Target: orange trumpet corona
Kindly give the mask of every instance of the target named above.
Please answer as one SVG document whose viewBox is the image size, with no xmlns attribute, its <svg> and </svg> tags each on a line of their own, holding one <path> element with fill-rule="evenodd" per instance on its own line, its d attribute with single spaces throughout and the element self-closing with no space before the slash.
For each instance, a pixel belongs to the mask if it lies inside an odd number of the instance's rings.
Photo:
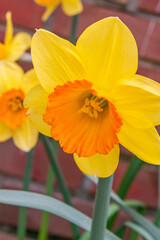
<svg viewBox="0 0 160 240">
<path fill-rule="evenodd" d="M 24 121 L 28 116 L 26 115 L 27 109 L 23 107 L 23 101 L 25 96 L 22 90 L 21 89 L 15 90 L 17 89 L 11 89 L 11 90 L 4 92 L 0 98 L 0 106 L 1 104 L 0 113 L 0 122 L 7 124 L 5 125 L 12 129 L 15 129 L 22 125 Z"/>
<path fill-rule="evenodd" d="M 79 156 L 87 157 L 91 156 L 97 153 L 108 154 L 114 146 L 114 145 L 119 143 L 119 140 L 117 134 L 119 132 L 122 125 L 122 120 L 120 116 L 117 112 L 115 106 L 111 102 L 104 98 L 97 96 L 96 91 L 92 89 L 92 83 L 85 80 L 81 81 L 77 80 L 73 82 L 68 82 L 62 86 L 57 86 L 54 90 L 54 92 L 49 95 L 49 99 L 47 108 L 43 118 L 45 122 L 52 126 L 51 131 L 52 136 L 54 139 L 59 141 L 65 152 L 70 153 L 76 152 Z"/>
</svg>

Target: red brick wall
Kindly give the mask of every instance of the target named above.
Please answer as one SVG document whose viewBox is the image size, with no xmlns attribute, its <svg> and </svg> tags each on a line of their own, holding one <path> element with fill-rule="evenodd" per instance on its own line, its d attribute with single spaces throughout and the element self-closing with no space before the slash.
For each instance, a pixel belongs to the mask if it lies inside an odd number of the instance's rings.
<svg viewBox="0 0 160 240">
<path fill-rule="evenodd" d="M 105 17 L 112 16 L 118 16 L 130 29 L 134 35 L 137 42 L 139 53 L 139 64 L 138 73 L 160 82 L 160 18 L 160 0 L 141 0 L 137 1 L 133 0 L 115 0 L 113 1 L 103 0 L 84 2 L 84 10 L 80 17 L 78 31 L 79 36 L 85 28 L 94 22 Z M 0 0 L 0 41 L 3 41 L 5 26 L 5 14 L 9 9 L 12 13 L 13 22 L 15 27 L 15 31 L 26 31 L 33 34 L 36 28 L 42 27 L 41 16 L 44 8 L 38 6 L 31 0 Z M 92 212 L 93 202 L 95 191 L 95 186 L 85 179 L 75 164 L 71 155 L 64 154 L 60 149 L 59 156 L 59 161 L 65 177 L 67 184 L 71 191 L 73 196 L 82 196 L 74 198 L 75 206 L 90 216 Z M 26 155 L 14 147 L 12 141 L 0 144 L 0 150 L 1 154 L 0 161 L 0 184 L 1 188 L 21 189 L 25 163 Z M 155 209 L 157 205 L 157 170 L 154 166 L 145 165 L 137 176 L 130 189 L 127 198 L 131 198 L 139 200 L 145 203 L 150 208 Z M 40 142 L 36 148 L 35 159 L 33 168 L 31 189 L 34 191 L 44 192 L 44 184 L 48 169 L 48 159 L 44 151 L 42 144 Z M 63 37 L 68 38 L 70 31 L 71 19 L 63 14 L 60 8 L 57 9 L 51 29 L 51 30 Z M 71 232 L 67 222 L 58 218 L 52 216 L 50 227 L 50 233 L 61 236 L 71 237 Z M 17 208 L 9 206 L 0 206 L 0 224 L 8 224 L 12 226 L 16 226 L 17 218 Z M 123 160 L 131 158 L 131 155 L 126 151 L 122 149 L 122 154 L 119 166 L 115 174 L 114 189 L 116 190 L 127 168 L 129 161 Z M 32 230 L 37 230 L 39 226 L 40 212 L 33 210 L 28 210 L 28 228 Z M 25 70 L 31 68 L 30 64 L 22 63 Z M 2 238 L 0 234 L 0 239 L 12 239 L 3 235 Z M 54 191 L 58 192 L 57 184 Z"/>
</svg>

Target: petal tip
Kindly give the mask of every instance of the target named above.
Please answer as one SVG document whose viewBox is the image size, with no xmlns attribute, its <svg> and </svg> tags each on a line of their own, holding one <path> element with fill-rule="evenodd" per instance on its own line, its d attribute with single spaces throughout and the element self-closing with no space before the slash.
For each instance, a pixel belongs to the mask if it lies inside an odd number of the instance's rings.
<svg viewBox="0 0 160 240">
<path fill-rule="evenodd" d="M 12 15 L 11 11 L 7 11 L 6 16 L 6 18 L 10 18 Z"/>
</svg>

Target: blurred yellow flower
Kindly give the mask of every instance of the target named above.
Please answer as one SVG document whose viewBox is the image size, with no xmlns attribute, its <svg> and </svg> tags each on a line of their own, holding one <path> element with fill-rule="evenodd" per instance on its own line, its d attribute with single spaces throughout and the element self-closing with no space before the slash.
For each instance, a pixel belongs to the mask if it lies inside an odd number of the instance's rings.
<svg viewBox="0 0 160 240">
<path fill-rule="evenodd" d="M 31 49 L 32 57 L 36 73 L 41 84 L 33 88 L 26 97 L 24 105 L 28 107 L 34 126 L 41 132 L 58 140 L 66 153 L 74 153 L 74 158 L 79 168 L 86 174 L 102 177 L 110 176 L 115 170 L 118 164 L 119 158 L 119 143 L 121 144 L 142 160 L 154 164 L 160 164 L 160 138 L 154 126 L 160 124 L 160 84 L 150 79 L 136 74 L 138 62 L 138 54 L 135 40 L 129 29 L 117 17 L 110 17 L 97 22 L 86 29 L 82 34 L 78 40 L 76 46 L 65 40 L 45 30 L 38 30 L 33 37 Z"/>
<path fill-rule="evenodd" d="M 51 14 L 61 2 L 62 5 L 62 8 L 65 14 L 69 16 L 73 16 L 78 14 L 82 12 L 83 8 L 81 1 L 82 0 L 34 0 L 36 3 L 42 6 L 45 6 L 46 8 L 46 9 L 42 17 L 42 20 L 45 21 L 46 21 Z"/>
<path fill-rule="evenodd" d="M 11 18 L 11 12 L 7 12 L 6 17 L 7 22 L 6 27 L 6 31 L 5 36 L 4 43 L 0 43 L 0 60 L 2 60 L 6 59 L 11 61 L 15 61 L 19 59 L 26 50 L 30 48 L 31 40 L 31 36 L 28 34 L 23 32 L 19 33 L 17 33 L 14 37 L 13 34 L 13 26 Z"/>
<path fill-rule="evenodd" d="M 0 124 L 0 142 L 5 141 L 12 137 L 16 146 L 23 151 L 28 151 L 35 146 L 38 138 L 38 132 L 32 125 L 29 116 L 27 112 L 28 109 L 24 108 L 23 103 L 24 98 L 28 91 L 33 87 L 37 85 L 37 81 L 34 70 L 31 70 L 24 74 L 22 69 L 15 63 L 11 62 L 7 60 L 3 60 L 0 65 Z"/>
</svg>

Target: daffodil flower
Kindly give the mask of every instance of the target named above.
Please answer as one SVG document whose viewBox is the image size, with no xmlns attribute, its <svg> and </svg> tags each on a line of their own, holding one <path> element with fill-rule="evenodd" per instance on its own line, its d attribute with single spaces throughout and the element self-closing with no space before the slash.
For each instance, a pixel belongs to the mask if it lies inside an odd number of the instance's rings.
<svg viewBox="0 0 160 240">
<path fill-rule="evenodd" d="M 7 22 L 4 43 L 0 43 L 0 61 L 6 59 L 12 61 L 17 61 L 22 55 L 26 50 L 30 48 L 31 40 L 31 36 L 28 34 L 23 32 L 17 33 L 14 37 L 13 34 L 13 26 L 11 18 L 11 12 L 7 12 L 6 17 Z"/>
<path fill-rule="evenodd" d="M 33 37 L 31 49 L 34 66 L 41 85 L 32 89 L 26 97 L 25 104 L 29 109 L 34 126 L 41 132 L 52 137 L 59 142 L 65 152 L 74 154 L 74 158 L 79 168 L 86 174 L 102 177 L 107 177 L 111 175 L 117 167 L 119 159 L 119 143 L 133 153 L 143 161 L 153 164 L 160 164 L 160 138 L 155 128 L 160 122 L 160 84 L 150 79 L 136 74 L 138 61 L 138 54 L 135 40 L 129 29 L 116 17 L 110 17 L 99 21 L 87 28 L 78 39 L 76 46 L 65 40 L 51 33 L 44 30 L 38 30 Z"/>
<path fill-rule="evenodd" d="M 28 109 L 24 108 L 23 103 L 25 96 L 30 89 L 31 88 L 37 85 L 37 79 L 34 70 L 31 70 L 24 74 L 23 70 L 15 63 L 11 62 L 5 59 L 0 65 L 0 124 L 0 142 L 5 141 L 13 137 L 13 141 L 17 147 L 23 151 L 28 151 L 33 148 L 37 141 L 38 137 L 38 131 L 33 127 L 28 113 Z"/>
<path fill-rule="evenodd" d="M 62 8 L 65 14 L 69 16 L 73 16 L 78 14 L 82 12 L 83 8 L 81 1 L 82 0 L 34 0 L 36 3 L 42 6 L 46 7 L 46 9 L 42 17 L 42 20 L 45 21 L 46 21 L 51 14 L 56 8 L 61 2 Z"/>
</svg>

